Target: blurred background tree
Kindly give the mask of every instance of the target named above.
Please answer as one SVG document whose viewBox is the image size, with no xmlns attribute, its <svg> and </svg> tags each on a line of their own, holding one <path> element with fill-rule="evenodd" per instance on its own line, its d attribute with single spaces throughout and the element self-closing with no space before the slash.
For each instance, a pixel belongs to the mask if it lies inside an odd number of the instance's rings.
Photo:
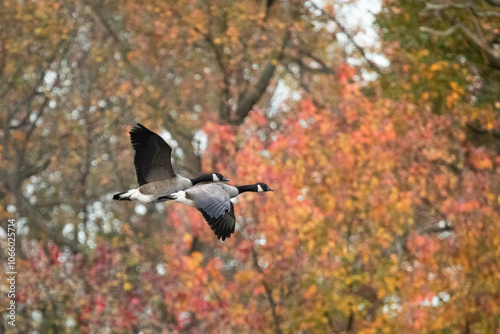
<svg viewBox="0 0 500 334">
<path fill-rule="evenodd" d="M 0 179 L 1 217 L 18 219 L 17 327 L 2 327 L 18 333 L 52 333 L 269 332 L 273 333 L 378 332 L 497 333 L 500 323 L 500 218 L 499 97 L 497 31 L 500 9 L 496 1 L 453 2 L 355 1 L 156 1 L 3 1 L 0 11 Z M 128 130 L 137 121 L 162 134 L 174 148 L 176 171 L 191 176 L 218 170 L 237 184 L 265 182 L 278 191 L 269 196 L 247 195 L 238 203 L 236 235 L 224 243 L 218 242 L 197 210 L 174 204 L 146 205 L 112 202 L 112 193 L 136 185 Z M 0 235 L 2 264 L 7 261 L 5 232 Z M 2 310 L 8 298 L 0 298 Z"/>
<path fill-rule="evenodd" d="M 483 145 L 493 148 L 500 152 L 500 135 L 493 125 L 500 109 L 500 45 L 499 14 L 500 2 L 485 1 L 416 1 L 412 2 L 398 1 L 384 1 L 384 10 L 377 16 L 384 39 L 389 42 L 386 55 L 391 59 L 391 75 L 387 75 L 384 92 L 394 98 L 398 96 L 430 105 L 435 113 L 459 112 L 467 116 L 468 139 L 478 146 Z"/>
</svg>

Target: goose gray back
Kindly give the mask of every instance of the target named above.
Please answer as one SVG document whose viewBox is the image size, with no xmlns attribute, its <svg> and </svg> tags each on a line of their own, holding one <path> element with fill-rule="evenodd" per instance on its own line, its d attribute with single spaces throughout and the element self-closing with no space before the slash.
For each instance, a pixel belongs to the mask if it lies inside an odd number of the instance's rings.
<svg viewBox="0 0 500 334">
<path fill-rule="evenodd" d="M 230 199 L 235 197 L 244 192 L 260 192 L 275 191 L 267 185 L 263 183 L 259 183 L 250 185 L 238 186 L 231 186 L 221 182 L 207 184 L 201 184 L 176 192 L 164 197 L 160 197 L 161 200 L 170 200 L 185 204 L 196 208 L 200 211 L 207 222 L 218 238 L 224 240 L 230 237 L 235 230 L 235 221 L 234 206 Z"/>
<path fill-rule="evenodd" d="M 141 124 L 137 124 L 130 132 L 131 143 L 135 151 L 134 162 L 136 175 L 139 186 L 140 187 L 113 195 L 113 200 L 136 200 L 146 204 L 162 201 L 157 198 L 192 187 L 200 183 L 228 181 L 222 174 L 218 173 L 205 174 L 197 178 L 191 179 L 178 175 L 174 171 L 171 162 L 171 156 L 172 148 L 157 134 L 148 129 Z"/>
</svg>

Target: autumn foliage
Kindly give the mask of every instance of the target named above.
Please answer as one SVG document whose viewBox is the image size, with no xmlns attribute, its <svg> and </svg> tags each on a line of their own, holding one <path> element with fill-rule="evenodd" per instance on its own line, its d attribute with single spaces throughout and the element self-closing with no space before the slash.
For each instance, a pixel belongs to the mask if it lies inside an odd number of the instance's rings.
<svg viewBox="0 0 500 334">
<path fill-rule="evenodd" d="M 354 48 L 359 66 L 346 57 L 331 28 L 350 36 L 335 15 L 341 12 L 341 2 L 333 1 L 320 10 L 303 1 L 219 1 L 139 2 L 89 1 L 66 3 L 48 1 L 6 1 L 0 29 L 0 106 L 8 111 L 0 114 L 0 215 L 17 219 L 17 327 L 0 326 L 12 333 L 379 333 L 500 333 L 500 177 L 498 97 L 496 85 L 485 86 L 498 75 L 491 57 L 484 58 L 461 46 L 460 29 L 445 42 L 431 32 L 447 22 L 426 16 L 437 27 L 419 30 L 415 11 L 427 9 L 397 1 L 383 1 L 376 26 L 383 27 L 380 52 L 391 62 L 385 70 L 377 67 L 358 44 Z M 276 192 L 261 194 L 247 193 L 237 198 L 235 235 L 223 242 L 217 240 L 198 210 L 176 203 L 152 205 L 111 201 L 112 193 L 135 186 L 132 151 L 127 131 L 137 121 L 162 134 L 174 148 L 174 169 L 187 177 L 217 170 L 237 185 L 265 182 Z M 494 21 L 498 15 L 478 16 L 487 38 L 492 33 L 488 20 Z M 465 28 L 473 19 L 457 6 L 438 11 L 456 10 Z M 0 263 L 6 263 L 5 236 L 0 233 Z M 1 282 L 0 314 L 6 309 L 5 282 Z M 475 11 L 499 11 L 482 5 Z M 369 80 L 362 79 L 367 70 L 374 76 Z"/>
</svg>

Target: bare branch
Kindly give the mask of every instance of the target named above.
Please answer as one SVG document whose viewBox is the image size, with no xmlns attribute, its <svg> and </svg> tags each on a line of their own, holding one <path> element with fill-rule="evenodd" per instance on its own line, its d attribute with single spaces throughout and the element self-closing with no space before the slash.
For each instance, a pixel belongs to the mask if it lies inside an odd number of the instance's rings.
<svg viewBox="0 0 500 334">
<path fill-rule="evenodd" d="M 271 307 L 271 310 L 275 326 L 275 333 L 277 334 L 281 334 L 282 332 L 280 328 L 280 323 L 281 321 L 276 311 L 276 307 L 277 305 L 272 295 L 272 291 L 269 285 L 264 281 L 262 281 L 265 290 L 266 296 L 268 300 Z M 252 248 L 252 253 L 253 265 L 256 270 L 262 275 L 263 271 L 261 267 L 259 266 L 258 261 L 258 256 L 256 251 L 255 248 Z"/>
<path fill-rule="evenodd" d="M 308 2 L 316 9 L 321 11 L 323 15 L 327 16 L 331 20 L 337 25 L 342 33 L 345 34 L 348 39 L 365 60 L 371 68 L 381 76 L 383 76 L 383 74 L 379 67 L 370 59 L 368 58 L 364 49 L 355 41 L 353 36 L 347 31 L 346 27 L 342 25 L 336 17 L 328 13 L 322 8 L 318 7 L 313 1 Z"/>
<path fill-rule="evenodd" d="M 490 48 L 487 42 L 479 36 L 471 31 L 463 25 L 458 23 L 458 27 L 469 39 L 472 42 L 482 50 L 488 53 L 491 57 L 497 59 L 495 60 L 500 60 L 500 52 L 492 48 Z"/>
<path fill-rule="evenodd" d="M 469 9 L 474 19 L 474 26 L 475 24 L 477 34 L 481 37 L 480 38 L 484 40 L 483 28 L 479 20 L 479 16 L 478 16 L 476 11 L 474 7 L 470 5 Z"/>
<path fill-rule="evenodd" d="M 428 27 L 423 26 L 419 28 L 421 31 L 428 32 L 432 34 L 437 36 L 444 37 L 448 36 L 455 32 L 458 28 L 458 26 L 453 26 L 446 30 L 442 31 L 433 29 Z"/>
<path fill-rule="evenodd" d="M 237 116 L 237 122 L 241 123 L 251 110 L 252 110 L 254 103 L 255 105 L 265 92 L 270 82 L 273 77 L 277 64 L 283 57 L 285 49 L 291 36 L 291 32 L 287 31 L 283 39 L 281 49 L 278 54 L 271 59 L 270 62 L 263 71 L 259 80 L 255 86 L 251 87 L 245 92 L 240 95 L 238 102 L 238 106 L 236 114 Z"/>
<path fill-rule="evenodd" d="M 335 75 L 335 71 L 330 67 L 321 59 L 318 57 L 313 55 L 309 52 L 304 50 L 299 50 L 301 57 L 291 57 L 300 67 L 310 72 L 331 75 Z M 314 68 L 304 63 L 304 58 L 310 58 L 319 65 L 319 68 Z"/>
<path fill-rule="evenodd" d="M 447 3 L 443 3 L 437 4 L 426 2 L 425 7 L 420 13 L 424 13 L 428 11 L 432 11 L 436 10 L 438 11 L 450 8 L 457 8 L 461 9 L 465 8 L 469 8 L 472 6 L 469 4 L 465 4 Z"/>
<path fill-rule="evenodd" d="M 492 11 L 481 12 L 477 12 L 476 10 L 476 14 L 479 16 L 484 17 L 492 16 L 496 17 L 500 17 L 500 13 Z"/>
<path fill-rule="evenodd" d="M 56 244 L 66 246 L 75 254 L 81 252 L 81 248 L 77 240 L 77 239 L 72 240 L 65 237 L 59 230 L 51 228 L 47 223 L 51 220 L 47 215 L 35 209 L 35 207 L 30 204 L 28 199 L 22 194 L 22 189 L 19 185 L 9 182 L 7 185 L 10 191 L 14 194 L 18 205 L 21 212 L 24 212 L 23 216 L 30 216 L 34 219 L 30 220 L 34 224 L 33 228 L 42 231 L 52 239 Z"/>
<path fill-rule="evenodd" d="M 482 25 L 479 19 L 483 16 L 495 16 L 500 17 L 500 13 L 496 13 L 491 11 L 483 12 L 478 11 L 471 3 L 459 4 L 451 2 L 447 3 L 439 4 L 427 3 L 421 14 L 433 11 L 438 15 L 450 22 L 453 26 L 446 30 L 440 31 L 427 27 L 420 27 L 421 31 L 425 31 L 433 34 L 437 36 L 446 37 L 458 30 L 465 34 L 469 41 L 479 48 L 483 52 L 489 56 L 492 68 L 500 68 L 500 51 L 491 47 L 489 41 L 484 37 Z M 449 15 L 445 10 L 450 8 L 467 9 L 472 15 L 473 22 L 475 27 L 475 33 L 461 22 L 457 20 L 455 15 Z M 500 7 L 500 2 L 495 1 L 499 5 Z"/>
<path fill-rule="evenodd" d="M 104 6 L 99 2 L 98 4 L 91 0 L 87 0 L 89 1 L 85 1 L 96 15 L 100 21 L 104 26 L 118 45 L 120 46 L 122 54 L 125 56 L 123 60 L 127 61 L 126 54 L 133 50 L 128 40 L 121 35 L 117 32 L 117 28 L 113 27 L 111 22 L 115 22 L 113 19 L 111 14 L 106 6 Z M 124 27 L 120 27 L 124 32 L 125 28 Z"/>
<path fill-rule="evenodd" d="M 440 31 L 427 27 L 421 27 L 420 30 L 428 32 L 434 34 L 438 36 L 445 37 L 450 35 L 456 31 L 457 29 L 463 32 L 467 36 L 469 40 L 496 61 L 500 61 L 500 51 L 494 49 L 489 46 L 486 40 L 473 32 L 466 27 L 461 23 L 456 23 L 454 19 L 447 17 L 449 21 L 456 24 L 450 28 L 444 31 Z"/>
<path fill-rule="evenodd" d="M 223 85 L 222 88 L 222 95 L 219 110 L 219 118 L 222 120 L 229 120 L 229 115 L 230 105 L 229 107 L 230 92 L 229 87 L 230 89 L 229 75 L 227 72 L 227 67 L 224 61 L 223 53 L 214 41 L 210 34 L 205 34 L 204 37 L 207 42 L 213 51 L 216 62 L 219 69 L 222 74 Z M 200 31 L 195 27 L 194 30 Z"/>
<path fill-rule="evenodd" d="M 474 16 L 475 15 L 482 17 L 493 16 L 500 17 L 500 13 L 492 11 L 478 11 L 476 7 L 470 3 L 466 3 L 460 4 L 450 2 L 450 3 L 435 4 L 426 2 L 425 8 L 420 12 L 421 15 L 431 11 L 438 11 L 445 10 L 450 8 L 463 9 L 468 9 L 474 12 Z"/>
<path fill-rule="evenodd" d="M 500 0 L 485 0 L 487 3 L 493 6 L 500 7 Z"/>
<path fill-rule="evenodd" d="M 8 52 L 5 41 L 3 38 L 0 41 L 0 79 L 3 76 L 6 65 L 6 61 L 8 53 Z"/>
</svg>

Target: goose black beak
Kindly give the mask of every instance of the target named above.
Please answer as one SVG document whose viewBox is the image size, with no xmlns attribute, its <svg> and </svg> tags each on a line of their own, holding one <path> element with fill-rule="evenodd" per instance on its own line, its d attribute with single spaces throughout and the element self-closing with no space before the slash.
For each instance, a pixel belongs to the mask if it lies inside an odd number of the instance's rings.
<svg viewBox="0 0 500 334">
<path fill-rule="evenodd" d="M 269 191 L 274 191 L 274 189 L 269 188 L 268 192 Z"/>
<path fill-rule="evenodd" d="M 224 177 L 222 180 L 224 182 L 229 182 L 230 180 Z"/>
</svg>

